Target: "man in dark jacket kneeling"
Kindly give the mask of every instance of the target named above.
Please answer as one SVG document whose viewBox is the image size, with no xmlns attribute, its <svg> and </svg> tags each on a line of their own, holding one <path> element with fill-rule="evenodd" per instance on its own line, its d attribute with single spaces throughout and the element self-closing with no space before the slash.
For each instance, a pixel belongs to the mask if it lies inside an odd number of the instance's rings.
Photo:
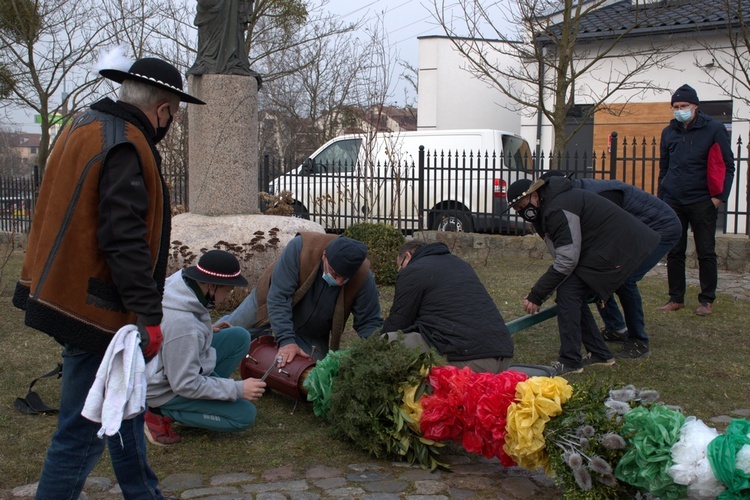
<svg viewBox="0 0 750 500">
<path fill-rule="evenodd" d="M 502 316 L 471 266 L 460 258 L 451 254 L 447 246 L 440 242 L 428 244 L 414 240 L 404 243 L 399 250 L 397 260 L 399 271 L 392 308 L 381 329 L 395 340 L 398 329 L 406 333 L 405 343 L 411 347 L 419 347 L 425 351 L 433 347 L 451 365 L 461 368 L 467 366 L 476 372 L 500 373 L 509 367 L 514 351 L 512 339 Z"/>
</svg>

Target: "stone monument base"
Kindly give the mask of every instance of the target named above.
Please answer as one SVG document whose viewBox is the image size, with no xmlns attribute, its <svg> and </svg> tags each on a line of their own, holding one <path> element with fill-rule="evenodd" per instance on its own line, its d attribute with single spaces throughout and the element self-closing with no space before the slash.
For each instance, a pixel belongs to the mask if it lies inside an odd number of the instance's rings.
<svg viewBox="0 0 750 500">
<path fill-rule="evenodd" d="M 208 216 L 189 213 L 183 213 L 172 218 L 172 225 L 168 276 L 180 269 L 197 264 L 199 257 L 207 251 L 214 249 L 226 250 L 236 256 L 240 262 L 243 275 L 249 282 L 248 291 L 253 289 L 261 273 L 276 260 L 287 243 L 300 231 L 324 232 L 321 225 L 307 220 L 289 217 L 266 215 L 242 215 Z"/>
</svg>

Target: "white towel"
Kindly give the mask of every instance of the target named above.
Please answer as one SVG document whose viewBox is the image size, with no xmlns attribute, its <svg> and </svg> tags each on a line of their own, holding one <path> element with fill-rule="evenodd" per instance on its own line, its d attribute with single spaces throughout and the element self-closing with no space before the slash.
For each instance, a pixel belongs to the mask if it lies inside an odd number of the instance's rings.
<svg viewBox="0 0 750 500">
<path fill-rule="evenodd" d="M 118 331 L 108 346 L 84 405 L 82 416 L 94 422 L 103 423 L 97 434 L 101 439 L 103 435 L 112 436 L 119 432 L 122 420 L 132 419 L 146 409 L 146 382 L 156 369 L 156 357 L 146 364 L 139 346 L 140 340 L 136 325 L 126 325 Z"/>
</svg>

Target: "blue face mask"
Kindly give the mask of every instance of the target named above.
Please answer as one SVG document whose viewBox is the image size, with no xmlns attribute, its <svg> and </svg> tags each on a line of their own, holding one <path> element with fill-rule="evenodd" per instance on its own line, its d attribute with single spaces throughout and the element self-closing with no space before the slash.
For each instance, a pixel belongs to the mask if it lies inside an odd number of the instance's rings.
<svg viewBox="0 0 750 500">
<path fill-rule="evenodd" d="M 685 110 L 680 110 L 674 111 L 674 116 L 676 120 L 682 123 L 686 123 L 690 121 L 692 118 L 692 110 L 690 109 L 683 109 Z"/>
<path fill-rule="evenodd" d="M 323 276 L 324 281 L 330 286 L 342 286 L 338 284 L 336 280 L 330 273 L 324 272 L 322 278 Z M 344 280 L 343 281 L 342 285 L 345 285 L 349 280 L 349 278 L 348 278 Z"/>
</svg>

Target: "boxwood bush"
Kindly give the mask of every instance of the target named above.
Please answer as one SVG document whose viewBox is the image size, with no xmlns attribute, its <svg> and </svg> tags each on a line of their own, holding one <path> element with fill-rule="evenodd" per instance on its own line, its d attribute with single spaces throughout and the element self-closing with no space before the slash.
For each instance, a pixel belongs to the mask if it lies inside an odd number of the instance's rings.
<svg viewBox="0 0 750 500">
<path fill-rule="evenodd" d="M 394 285 L 397 275 L 396 256 L 399 248 L 405 241 L 403 234 L 397 229 L 392 226 L 381 223 L 361 223 L 348 227 L 343 235 L 361 241 L 368 246 L 368 256 L 373 274 L 378 285 Z"/>
</svg>

